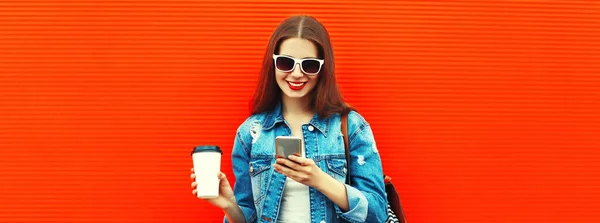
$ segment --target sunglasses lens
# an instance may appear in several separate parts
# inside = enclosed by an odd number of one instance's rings
[[[289,71],[293,69],[295,64],[293,59],[285,57],[278,57],[275,62],[277,69],[284,71]]]
[[[316,74],[318,71],[319,73],[320,65],[319,61],[315,60],[306,60],[302,62],[302,67],[305,72],[311,74]]]

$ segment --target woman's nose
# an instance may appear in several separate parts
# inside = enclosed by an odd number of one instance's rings
[[[291,76],[294,77],[302,77],[304,75],[301,70],[300,64],[295,64],[294,70],[291,72]]]

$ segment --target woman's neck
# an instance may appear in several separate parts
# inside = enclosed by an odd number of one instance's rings
[[[309,107],[309,101],[307,97],[299,98],[292,98],[288,97],[284,94],[282,97],[282,111],[285,117],[286,116],[311,116],[311,118],[313,114],[313,110]]]

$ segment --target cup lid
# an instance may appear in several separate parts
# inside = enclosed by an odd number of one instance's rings
[[[222,151],[219,146],[213,145],[199,145],[201,146],[197,146],[193,149],[191,154],[197,153],[200,152],[217,152],[222,154]]]

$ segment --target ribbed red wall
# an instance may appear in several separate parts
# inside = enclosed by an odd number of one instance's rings
[[[32,1],[9,0],[0,2],[0,222],[219,222],[223,213],[193,197],[189,186],[190,150],[195,144],[216,143],[226,149],[222,167],[232,180],[230,153],[236,128],[248,114],[248,104],[269,35],[280,20],[292,13],[314,14],[330,31],[335,50],[338,79],[346,98],[371,122],[382,157],[385,171],[394,177],[410,222],[598,222],[600,193],[600,4],[596,1],[291,1],[112,1]]]

